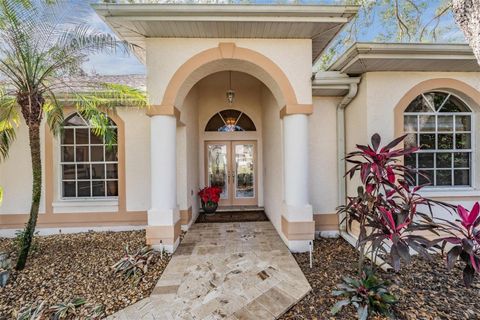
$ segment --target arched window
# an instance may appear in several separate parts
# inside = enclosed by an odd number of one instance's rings
[[[61,177],[62,197],[70,199],[73,198],[95,198],[118,197],[118,168],[117,145],[106,145],[104,138],[98,136],[93,133],[90,125],[79,113],[74,113],[64,120],[64,129],[61,141]],[[116,124],[110,119],[111,127],[116,131]]]
[[[433,91],[422,94],[412,101],[404,112],[404,130],[408,135],[405,146],[419,146],[420,150],[416,153],[405,158],[405,164],[418,170],[428,177],[432,186],[470,186],[472,170],[472,111],[461,99],[450,93]],[[417,174],[416,183],[421,184],[428,183],[424,176]]]
[[[229,109],[228,110],[224,110],[214,115],[208,122],[206,126],[205,131],[223,132],[246,131],[256,131],[256,128],[252,120],[244,113],[237,110]]]

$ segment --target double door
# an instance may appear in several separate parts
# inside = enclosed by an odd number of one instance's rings
[[[221,195],[220,206],[257,205],[257,184],[256,141],[207,141],[205,146],[206,164],[206,175],[205,180],[208,186],[218,186],[222,191]]]

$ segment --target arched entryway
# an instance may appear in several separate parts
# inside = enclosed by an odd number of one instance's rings
[[[269,58],[252,50],[238,47],[233,44],[221,43],[218,47],[206,50],[192,57],[177,70],[166,87],[161,105],[152,106],[149,111],[151,118],[152,208],[149,212],[149,224],[147,237],[152,244],[159,239],[155,237],[163,223],[172,225],[172,249],[176,247],[180,226],[187,229],[199,212],[198,189],[208,185],[216,178],[227,186],[224,205],[255,205],[264,207],[271,221],[284,240],[294,250],[304,250],[308,248],[308,240],[313,238],[314,222],[308,195],[308,116],[312,111],[312,106],[298,104],[294,89],[281,69]],[[208,122],[226,110],[235,110],[239,112],[237,119],[220,122],[215,130],[207,130]],[[255,130],[221,130],[229,127],[230,122],[244,121],[242,114],[248,115],[254,124]],[[216,154],[228,159],[221,171],[209,162],[209,152],[215,150]],[[231,74],[237,81],[235,102],[226,101],[226,92],[230,89],[227,78]],[[236,158],[243,159],[240,164]]]

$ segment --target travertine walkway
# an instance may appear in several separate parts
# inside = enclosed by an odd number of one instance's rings
[[[247,222],[245,223],[228,223],[194,224],[187,234],[172,258],[156,286],[150,298],[145,299],[113,315],[110,319],[269,319],[275,319],[281,315],[310,291],[310,286],[296,262],[270,222]]]

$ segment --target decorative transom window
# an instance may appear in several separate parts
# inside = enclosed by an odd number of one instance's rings
[[[422,174],[417,174],[416,183],[420,185],[429,183],[433,186],[470,186],[472,173],[472,113],[468,106],[459,98],[449,93],[441,92],[429,92],[420,95],[408,106],[404,113],[404,130],[408,135],[405,141],[406,147],[417,146],[421,149],[416,153],[405,158],[405,165],[418,169]]]
[[[61,186],[63,198],[95,198],[118,197],[118,168],[117,145],[106,145],[105,139],[94,134],[90,125],[80,114],[74,113],[67,118],[64,122],[64,131],[61,140]],[[116,132],[116,124],[110,119],[111,128]]]
[[[244,113],[237,110],[229,109],[228,110],[224,110],[214,115],[208,122],[206,126],[205,131],[227,132],[242,131],[256,131],[256,127],[250,117]]]

